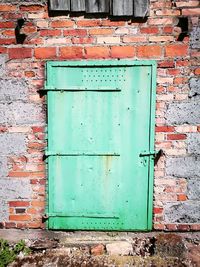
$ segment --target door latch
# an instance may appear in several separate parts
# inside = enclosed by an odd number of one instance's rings
[[[145,167],[147,162],[146,157],[148,157],[152,156],[152,157],[154,160],[155,165],[163,154],[164,154],[162,149],[158,150],[160,151],[145,151],[140,153],[139,156],[142,157],[143,157],[143,158],[142,162]]]
[[[148,151],[143,151],[145,152],[141,152],[139,156],[142,157],[151,156],[155,157],[157,153],[156,151],[152,151],[146,152]]]

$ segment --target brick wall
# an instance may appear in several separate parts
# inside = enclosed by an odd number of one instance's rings
[[[84,16],[72,16],[57,14],[48,14],[46,1],[17,1],[3,0],[0,4],[0,104],[0,219],[2,228],[43,228],[42,217],[45,204],[45,187],[46,177],[43,156],[45,144],[45,97],[39,95],[38,90],[43,88],[44,80],[44,65],[47,60],[84,59],[117,59],[121,58],[138,59],[154,59],[158,61],[157,82],[156,130],[156,149],[164,149],[164,155],[159,161],[155,168],[154,205],[154,229],[163,230],[200,230],[199,212],[200,196],[199,180],[200,176],[200,91],[199,76],[200,72],[199,61],[200,51],[198,17],[200,13],[199,1],[193,0],[187,1],[151,0],[151,6],[150,17],[146,20],[113,20],[98,17],[84,18]],[[20,28],[21,19],[25,19],[24,25]],[[186,30],[190,32],[189,37]]]

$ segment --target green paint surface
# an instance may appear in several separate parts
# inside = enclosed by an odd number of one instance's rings
[[[140,153],[154,149],[153,136],[154,127],[155,91],[155,61],[122,61],[89,61],[73,62],[69,61],[59,62],[47,62],[47,80],[46,85],[48,104],[48,146],[47,150],[48,160],[48,225],[49,229],[98,230],[151,230],[152,224],[153,156],[140,157]]]

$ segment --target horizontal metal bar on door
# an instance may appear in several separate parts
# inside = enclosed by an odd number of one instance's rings
[[[115,156],[119,157],[121,155],[119,154],[112,153],[106,154],[92,154],[86,153],[76,154],[72,154],[58,153],[46,152],[45,155],[48,156]]]
[[[82,91],[97,92],[121,92],[122,90],[118,88],[98,88],[94,89],[82,88],[79,87],[75,88],[60,88],[50,87],[46,87],[46,88],[42,90],[47,91],[67,91],[71,92],[76,91],[78,92]]]
[[[90,218],[98,218],[115,219],[119,219],[119,215],[115,214],[106,215],[100,214],[90,214],[84,215],[86,214],[69,213],[71,214],[63,213],[46,213],[48,214],[44,214],[45,219],[46,218],[51,217],[73,217]]]

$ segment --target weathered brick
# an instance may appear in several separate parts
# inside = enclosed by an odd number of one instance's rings
[[[17,7],[15,5],[1,4],[0,5],[0,12],[11,12],[16,11]]]
[[[150,18],[149,21],[149,25],[168,25],[173,24],[174,19],[170,17],[168,18]]]
[[[134,46],[112,46],[111,49],[111,57],[114,58],[131,58],[135,56],[135,50]]]
[[[93,46],[94,47],[87,47],[85,48],[86,58],[96,59],[101,58],[109,58],[110,56],[110,49],[108,47],[104,47],[98,46],[97,47]]]
[[[159,28],[157,27],[142,27],[140,30],[141,34],[158,34],[159,32]]]
[[[194,15],[199,16],[200,12],[200,8],[194,8],[188,9],[190,8],[184,8],[186,9],[182,9],[182,15],[187,16],[196,16]]]
[[[155,128],[156,132],[174,132],[175,128],[176,127],[170,126],[156,126],[156,130]]]
[[[44,11],[45,7],[43,5],[39,5],[36,4],[32,5],[22,5],[21,4],[20,9],[23,13],[23,11],[31,12],[35,12]]]
[[[70,29],[68,30],[64,30],[63,33],[64,36],[74,36],[72,37],[79,36],[85,36],[87,35],[87,31],[84,29]]]
[[[74,23],[73,21],[69,20],[54,20],[56,21],[52,21],[50,24],[50,27],[55,28],[60,28],[73,27]]]
[[[167,140],[184,140],[188,137],[184,134],[168,134],[167,136]]]
[[[162,47],[158,46],[141,46],[137,47],[137,56],[140,58],[157,58],[162,56]]]
[[[106,28],[91,28],[93,29],[89,29],[88,32],[90,35],[112,35],[114,33],[114,29]]]
[[[169,44],[171,45],[166,45],[165,48],[165,53],[167,57],[171,57],[186,56],[188,53],[188,46],[184,44]]]
[[[32,49],[30,48],[9,48],[8,50],[8,54],[10,59],[20,59],[31,58],[32,56]]]
[[[30,202],[26,201],[9,201],[9,206],[12,207],[26,207],[30,205]]]
[[[35,48],[34,53],[36,58],[39,59],[52,59],[56,57],[56,48],[54,47],[47,47],[49,48],[45,47],[46,48],[42,47],[38,47],[40,48]]]
[[[75,44],[90,44],[95,43],[96,39],[93,37],[73,37],[72,39],[72,43]]]
[[[60,58],[65,59],[80,59],[84,57],[83,52],[83,48],[81,47],[61,47],[60,50]]]
[[[6,21],[8,22],[0,22],[0,28],[15,28],[15,26],[14,22],[10,21]]]
[[[60,36],[61,34],[61,30],[52,29],[54,30],[50,29],[52,30],[48,29],[43,29],[41,30],[40,31],[40,35],[43,36]]]
[[[76,23],[78,27],[91,27],[100,26],[101,24],[101,20],[95,19],[94,20],[90,19],[86,20],[88,19],[83,19],[85,20],[78,20]]]
[[[31,216],[29,215],[10,215],[9,218],[10,221],[30,221],[31,220]]]

